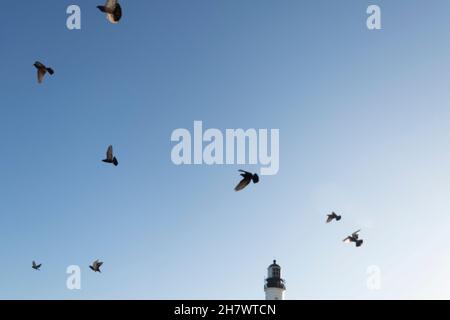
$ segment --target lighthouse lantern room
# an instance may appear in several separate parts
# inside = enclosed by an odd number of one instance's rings
[[[268,276],[265,281],[265,285],[264,288],[266,300],[284,300],[284,293],[286,289],[284,279],[281,278],[281,267],[276,263],[275,259],[272,264],[268,267]]]

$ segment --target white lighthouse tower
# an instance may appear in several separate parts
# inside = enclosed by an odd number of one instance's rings
[[[268,276],[265,281],[264,292],[265,290],[265,296],[266,300],[284,300],[284,293],[286,289],[284,279],[281,278],[281,267],[276,263],[275,259],[272,264],[268,267]]]

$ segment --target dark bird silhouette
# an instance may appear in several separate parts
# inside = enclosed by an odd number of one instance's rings
[[[107,18],[111,23],[116,24],[119,22],[122,16],[122,9],[120,5],[117,0],[107,0],[105,5],[102,6],[100,5],[96,7],[102,12],[106,13]]]
[[[40,267],[43,265],[41,264],[36,264],[36,262],[34,261],[32,261],[32,268],[36,270],[40,270]]]
[[[101,273],[100,267],[102,266],[103,262],[102,262],[97,259],[97,260],[93,262],[93,264],[89,266],[91,270],[95,271],[93,272],[97,272]]]
[[[55,74],[54,73],[54,70],[51,68],[46,67],[45,65],[38,61],[37,60],[34,64],[37,70],[37,73],[38,83],[42,83],[45,75],[47,72],[51,75]]]
[[[340,221],[341,220],[341,216],[336,214],[337,213],[333,212],[332,213],[327,215],[327,218],[326,223],[330,223],[331,222],[335,219],[336,221]]]
[[[107,163],[111,163],[115,165],[116,167],[118,164],[118,160],[113,155],[113,149],[112,145],[110,145],[107,150],[106,155],[106,159],[102,160],[103,162]]]
[[[253,174],[249,172],[242,170],[240,170],[238,171],[243,173],[241,175],[243,178],[235,188],[234,190],[237,191],[239,191],[243,189],[249,185],[252,180],[255,184],[259,182],[259,177],[257,174]]]
[[[349,243],[354,242],[356,246],[356,247],[360,247],[363,243],[363,240],[361,239],[359,239],[359,235],[357,234],[362,230],[357,230],[351,235],[347,237],[343,240],[344,242]]]

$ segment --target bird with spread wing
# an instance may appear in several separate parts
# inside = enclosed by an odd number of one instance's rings
[[[42,63],[38,61],[37,60],[34,64],[34,66],[37,70],[37,75],[38,83],[42,83],[44,79],[44,77],[48,72],[51,76],[52,75],[54,74],[54,70],[51,68],[47,67]]]
[[[33,259],[32,264],[32,268],[35,270],[40,270],[40,269],[42,265],[43,264],[36,264],[36,263]]]
[[[341,220],[341,216],[336,214],[337,213],[333,212],[332,213],[327,215],[327,218],[326,223],[329,223],[333,221],[334,220],[339,221]]]
[[[246,187],[253,181],[255,184],[259,182],[259,176],[256,174],[251,173],[243,170],[239,170],[239,172],[241,172],[242,179],[239,183],[235,188],[234,190],[237,191],[243,190]]]
[[[91,270],[95,271],[93,272],[97,272],[101,273],[100,267],[102,266],[103,262],[102,262],[97,259],[98,260],[96,260],[92,263],[93,264],[89,266]]]
[[[107,0],[105,4],[106,5],[100,5],[96,7],[102,12],[107,14],[106,15],[106,16],[109,22],[116,24],[119,22],[122,17],[122,9],[120,5],[117,0]]]
[[[343,238],[343,242],[350,243],[354,242],[356,246],[356,247],[360,247],[363,243],[363,240],[361,239],[359,239],[359,232],[362,230],[358,230],[348,236],[344,239]]]
[[[112,145],[110,145],[107,150],[106,155],[106,159],[101,160],[106,163],[114,164],[114,166],[116,166],[118,165],[118,161],[114,155],[113,154],[113,149]]]

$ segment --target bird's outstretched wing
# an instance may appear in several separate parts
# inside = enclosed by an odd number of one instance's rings
[[[45,65],[38,61],[37,60],[34,64],[35,67],[38,68],[45,68]]]
[[[107,160],[111,160],[112,162],[113,158],[113,149],[112,145],[110,145],[107,150],[106,156],[107,158]]]
[[[44,68],[38,68],[37,73],[38,83],[42,83],[45,75],[46,73],[46,69]]]
[[[247,171],[243,170],[241,170],[241,169],[237,171],[241,172],[245,174],[251,175],[253,174]]]
[[[248,186],[251,180],[250,178],[243,178],[235,188],[234,190],[237,191],[239,191],[243,189],[247,186]]]
[[[122,9],[119,3],[117,3],[116,7],[113,14],[114,20],[117,23],[121,20],[122,16]]]
[[[33,259],[32,264],[33,265],[31,266],[36,267],[36,263]]]
[[[357,236],[358,234],[361,230],[360,229],[356,231],[351,235],[353,236]]]
[[[111,0],[111,3],[116,3],[110,6],[107,1],[107,5],[105,7],[106,16],[108,21],[113,24],[118,24],[122,17],[122,9],[120,5],[117,1],[113,0]]]
[[[106,10],[111,13],[115,10],[116,6],[118,1],[116,0],[107,0],[105,6]]]
[[[103,262],[98,262],[97,264],[97,268],[100,268],[102,266]]]
[[[351,237],[349,236],[347,237],[344,239],[343,238],[343,242],[347,243],[351,242],[350,239],[351,241]]]
[[[333,215],[329,214],[328,213],[326,223],[330,223],[333,219],[334,218]]]

